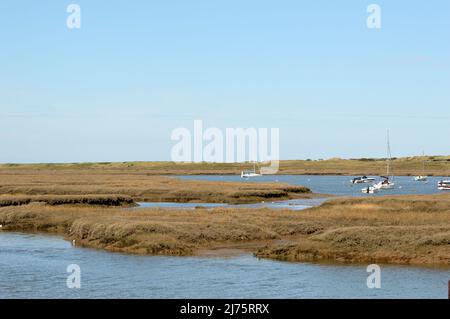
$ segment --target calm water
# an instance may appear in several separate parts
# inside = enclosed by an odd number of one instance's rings
[[[368,289],[366,285],[367,273],[364,265],[343,266],[277,262],[268,260],[259,260],[248,254],[234,257],[159,257],[126,255],[76,247],[58,237],[27,234],[0,232],[0,298],[245,298],[443,298],[447,298],[447,282],[450,278],[450,271],[446,269],[434,269],[388,266],[381,266],[382,289]],[[67,289],[66,284],[67,274],[66,269],[69,264],[78,264],[81,268],[81,289]]]
[[[354,185],[350,183],[352,176],[318,175],[267,175],[250,179],[243,179],[239,176],[235,175],[192,175],[190,176],[177,176],[182,179],[218,181],[229,181],[246,183],[263,182],[273,182],[288,183],[294,185],[300,185],[308,187],[314,192],[317,193],[347,196],[373,196],[394,195],[417,194],[435,194],[441,192],[437,188],[438,181],[449,178],[443,177],[430,177],[428,182],[415,182],[411,176],[397,176],[393,179],[396,184],[396,189],[381,191],[377,194],[372,194],[368,195],[361,192],[361,189],[371,184],[360,184]]]
[[[450,278],[450,270],[393,266],[382,266],[382,289],[368,289],[366,285],[366,265],[325,265],[302,263],[289,263],[257,259],[250,255],[242,255],[231,257],[163,257],[126,255],[76,247],[58,237],[29,234],[9,233],[0,231],[0,298],[443,298],[447,298],[447,282]],[[349,176],[265,176],[245,181],[238,176],[201,176],[179,176],[184,179],[253,182],[282,182],[310,187],[313,192],[349,196],[379,196],[391,194],[432,194],[440,192],[435,188],[440,177],[431,177],[428,183],[420,183],[413,181],[412,177],[396,177],[396,189],[383,192],[377,195],[364,195],[359,191],[364,185],[351,185]],[[257,207],[288,208],[298,210],[321,204],[325,199],[294,200],[244,205],[238,207]],[[82,274],[82,288],[73,290],[66,287],[66,269],[69,264],[79,264]],[[179,207],[193,209],[197,206],[209,207],[228,206],[224,204],[141,203],[141,207]]]
[[[191,180],[227,181],[247,183],[266,182],[273,182],[288,183],[292,185],[300,185],[308,187],[315,193],[328,194],[340,196],[353,196],[364,197],[394,195],[421,194],[436,194],[442,192],[437,189],[437,182],[447,177],[430,177],[428,182],[415,182],[411,176],[399,176],[394,178],[396,185],[395,189],[381,191],[376,194],[362,194],[361,189],[372,184],[360,184],[354,185],[349,181],[354,177],[348,176],[338,176],[332,175],[328,176],[314,175],[267,175],[250,179],[243,179],[239,176],[235,175],[193,175],[185,176],[176,176],[182,179]],[[282,209],[301,210],[322,204],[328,198],[318,198],[316,199],[302,199],[279,201],[272,201],[254,204],[235,205],[231,205],[215,203],[177,203],[173,202],[157,203],[148,202],[144,203],[139,203],[141,208],[150,207],[173,208],[180,208],[193,209],[197,207],[202,207],[206,208],[230,206],[235,207],[254,208],[265,207],[277,209]]]
[[[245,208],[261,208],[261,207],[277,209],[282,209],[301,210],[315,206],[317,206],[321,204],[327,200],[327,198],[315,198],[313,199],[300,199],[280,201],[259,203],[253,204],[240,204],[234,205],[219,203],[188,203],[166,202],[144,202],[138,203],[139,207],[133,208],[148,208],[152,207],[167,208],[175,208],[194,209],[200,207],[207,208],[222,207]]]

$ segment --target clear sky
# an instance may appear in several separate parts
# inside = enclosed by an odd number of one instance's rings
[[[193,0],[143,1],[42,0],[36,1],[0,0],[0,162],[50,162],[168,160],[174,142],[170,140],[171,131],[178,127],[192,128],[194,119],[203,120],[205,127],[279,127],[281,159],[376,157],[385,156],[385,131],[390,128],[393,156],[417,155],[424,151],[428,154],[450,154],[450,2],[446,0],[335,1]],[[373,2],[381,6],[382,29],[368,29],[366,7]],[[81,29],[68,30],[66,8],[72,2],[81,6]]]

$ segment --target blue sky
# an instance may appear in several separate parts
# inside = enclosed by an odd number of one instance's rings
[[[48,1],[1,0],[0,8],[0,162],[50,162],[168,160],[174,142],[170,140],[171,131],[178,127],[192,128],[194,119],[202,119],[205,127],[253,127],[280,128],[280,151],[282,159],[380,157],[385,155],[385,131],[390,128],[393,156],[418,155],[424,150],[427,154],[450,154],[450,3],[446,0],[416,1],[363,1],[359,0],[327,1],[196,0],[188,1]],[[69,30],[66,26],[66,6],[75,2],[81,6],[81,30]],[[367,6],[372,3],[381,5],[382,29],[376,30],[366,28]]]

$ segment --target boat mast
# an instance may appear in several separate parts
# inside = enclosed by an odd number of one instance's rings
[[[425,176],[425,153],[423,150],[423,161],[422,165],[423,163],[422,168],[422,176]]]
[[[387,131],[387,177],[391,176],[390,175],[390,170],[391,154],[390,143],[389,132],[389,128]]]

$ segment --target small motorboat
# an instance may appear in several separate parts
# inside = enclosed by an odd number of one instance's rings
[[[366,187],[361,190],[363,192],[361,193],[368,194],[374,194],[379,192],[379,189],[377,187],[373,186],[369,186],[367,187]]]
[[[367,177],[368,176],[364,176],[360,177],[356,177],[351,180],[351,183],[354,184],[369,183],[375,181],[375,178]]]
[[[416,181],[421,182],[426,182],[428,180],[428,176],[425,175],[425,152],[423,152],[423,156],[424,160],[422,163],[422,175],[417,176],[413,179]]]
[[[450,190],[450,180],[443,180],[438,182],[438,189],[441,190]]]
[[[395,183],[390,180],[389,177],[382,176],[383,180],[374,185],[375,188],[386,190],[387,189],[392,189],[395,187]]]

